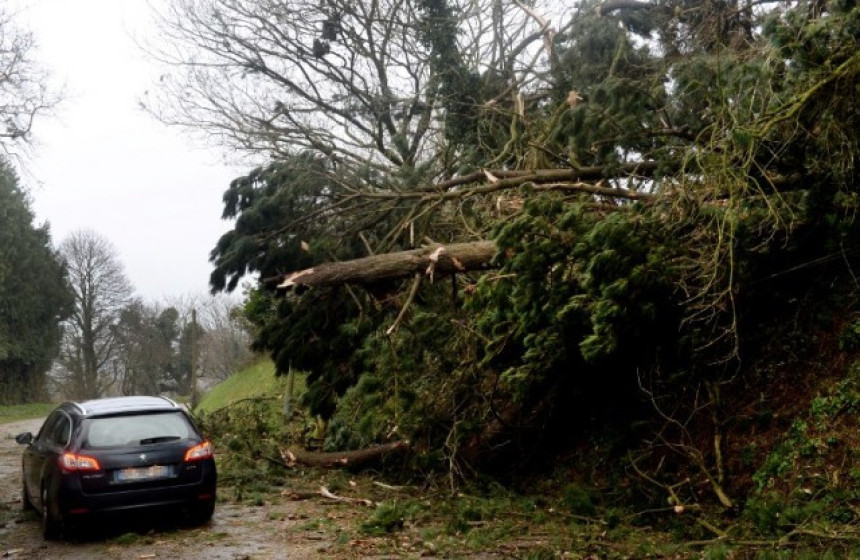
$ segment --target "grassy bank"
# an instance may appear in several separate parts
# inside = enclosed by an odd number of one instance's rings
[[[258,398],[274,398],[283,397],[286,386],[286,377],[276,377],[274,363],[268,359],[261,359],[249,367],[236,373],[224,381],[218,384],[205,394],[194,411],[200,413],[210,413],[228,406],[239,401]]]
[[[56,404],[46,403],[27,403],[29,404],[7,405],[0,406],[0,424],[8,423],[23,420],[46,417],[56,406]]]

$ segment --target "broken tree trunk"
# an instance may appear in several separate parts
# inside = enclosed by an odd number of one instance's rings
[[[497,252],[497,244],[491,240],[445,245],[432,245],[418,249],[378,255],[347,261],[325,263],[314,267],[288,274],[280,278],[279,288],[286,289],[298,286],[313,287],[332,286],[352,283],[370,284],[384,280],[411,276],[417,273],[427,274],[432,277],[467,271],[484,270],[491,267],[490,261]]]
[[[361,466],[374,461],[391,452],[405,449],[409,447],[409,443],[404,440],[380,445],[357,450],[338,452],[317,452],[300,449],[281,449],[281,455],[284,461],[289,467],[297,464],[315,467],[332,467]]]

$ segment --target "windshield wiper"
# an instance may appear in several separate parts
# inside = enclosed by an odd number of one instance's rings
[[[182,439],[178,436],[160,436],[156,437],[147,438],[139,440],[141,445],[173,441],[176,441]]]

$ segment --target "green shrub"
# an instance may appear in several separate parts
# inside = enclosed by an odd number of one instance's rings
[[[562,503],[566,510],[575,515],[586,516],[594,515],[596,509],[590,489],[577,484],[569,484],[564,488],[562,498]]]
[[[703,552],[702,558],[705,560],[725,560],[729,558],[730,548],[724,543],[718,543],[713,545],[708,546]]]
[[[754,497],[748,500],[744,509],[743,516],[746,520],[750,522],[758,533],[764,535],[773,535],[779,533],[780,519],[785,506],[781,497],[772,493],[764,496]]]
[[[414,503],[405,503],[401,501],[393,500],[382,502],[378,504],[372,515],[362,524],[360,528],[363,533],[373,535],[382,535],[392,533],[402,529],[406,521],[414,517],[420,512],[421,508],[420,504]]]
[[[842,329],[839,335],[838,344],[840,350],[847,351],[852,351],[860,349],[860,317],[858,317],[846,324]]]

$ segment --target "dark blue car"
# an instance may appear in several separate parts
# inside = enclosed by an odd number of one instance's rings
[[[36,436],[28,432],[18,435],[16,441],[27,446],[23,456],[23,500],[41,513],[43,534],[48,540],[68,536],[78,522],[93,515],[146,508],[166,507],[184,509],[195,523],[206,523],[214,513],[217,474],[211,444],[203,438],[188,415],[179,405],[167,398],[139,396],[102,399],[61,405],[50,414]]]

